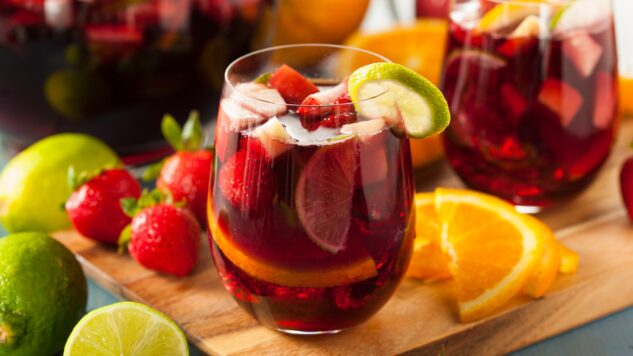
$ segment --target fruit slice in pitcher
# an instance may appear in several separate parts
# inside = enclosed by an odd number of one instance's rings
[[[358,167],[358,140],[350,137],[346,142],[320,148],[309,160],[297,184],[295,199],[299,218],[310,239],[316,244],[325,250],[335,254],[345,248],[351,221],[351,212],[355,173]]]

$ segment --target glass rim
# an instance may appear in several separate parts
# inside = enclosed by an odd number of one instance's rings
[[[356,52],[361,53],[375,57],[385,62],[391,63],[392,61],[386,57],[371,51],[356,47],[344,45],[321,43],[303,43],[299,44],[290,44],[268,47],[254,51],[248,53],[239,57],[231,62],[224,71],[224,83],[234,92],[236,92],[250,99],[269,104],[276,104],[274,103],[245,93],[238,90],[229,79],[229,74],[231,70],[237,63],[250,57],[264,53],[287,49],[307,47],[315,47],[336,49]],[[312,108],[343,107],[354,105],[354,101],[349,103],[337,104],[303,105],[303,107]],[[386,90],[370,97],[361,99],[360,102],[372,100],[385,94],[389,90]],[[292,104],[286,103],[287,107],[295,108],[301,106],[301,104]]]

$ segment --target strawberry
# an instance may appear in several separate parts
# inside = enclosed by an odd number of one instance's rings
[[[159,272],[176,276],[186,276],[194,269],[197,263],[200,241],[200,226],[190,211],[172,203],[168,195],[165,202],[165,195],[158,191],[143,194],[139,200],[130,199],[123,202],[127,214],[134,216],[130,224],[122,233],[119,241],[120,252],[127,248],[131,256],[140,264],[145,267]]]
[[[308,96],[301,104],[297,110],[297,113],[300,118],[303,127],[310,131],[316,130],[319,126],[323,126],[333,128],[337,128],[345,124],[356,122],[356,113],[351,100],[347,92],[347,80],[343,80],[340,84],[328,90],[322,91]]]
[[[124,198],[138,198],[141,193],[141,187],[134,177],[124,169],[106,169],[91,177],[84,173],[77,178],[71,168],[69,175],[72,185],[78,187],[71,195],[65,204],[65,208],[74,227],[81,235],[96,241],[111,244],[116,244],[120,233],[131,220],[123,211],[119,201]]]
[[[629,157],[624,163],[621,169],[620,174],[620,186],[622,198],[630,219],[633,220],[633,157]]]
[[[151,180],[157,177],[156,185],[159,190],[170,193],[175,201],[184,201],[189,209],[194,213],[200,224],[204,226],[206,221],[206,206],[213,156],[210,150],[202,148],[203,133],[197,112],[192,112],[185,126],[181,129],[175,119],[169,115],[165,116],[162,123],[163,135],[177,152],[147,170],[144,175],[144,180]]]
[[[311,94],[319,92],[318,88],[306,78],[289,66],[284,64],[273,73],[271,75],[268,80],[268,86],[278,90],[281,95],[288,104],[300,104],[305,98]]]
[[[274,193],[274,178],[271,166],[271,159],[266,150],[257,139],[248,139],[243,148],[239,151],[224,164],[220,170],[218,178],[218,182],[221,192],[229,202],[244,212],[259,212],[263,209],[271,204]]]
[[[322,121],[321,125],[326,127],[333,128],[338,128],[344,125],[353,123],[357,121],[357,115],[352,102],[348,94],[347,93],[343,93],[333,101],[334,108],[334,112],[328,116]]]

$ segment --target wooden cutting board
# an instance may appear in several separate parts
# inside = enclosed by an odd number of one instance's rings
[[[612,155],[593,185],[577,199],[540,214],[566,244],[581,255],[581,263],[577,274],[560,277],[552,291],[540,300],[518,299],[490,318],[469,324],[459,324],[450,302],[448,286],[444,284],[428,285],[406,278],[386,306],[368,322],[357,328],[332,336],[304,337],[284,335],[264,328],[239,308],[222,286],[212,265],[208,247],[201,250],[201,263],[191,277],[179,279],[162,276],[142,268],[127,256],[119,256],[114,249],[102,247],[71,232],[60,232],[54,236],[76,253],[89,277],[117,296],[145,303],[162,311],[181,325],[192,343],[205,352],[216,355],[307,354],[348,355],[354,354],[379,355],[402,353],[437,355],[444,349],[447,355],[486,355],[510,352],[633,305],[633,226],[627,218],[620,199],[618,179],[619,169],[624,158],[633,154],[627,143],[633,136],[633,121],[623,121],[619,140]],[[437,186],[462,186],[443,162],[421,176],[417,181],[419,190],[431,190]]]

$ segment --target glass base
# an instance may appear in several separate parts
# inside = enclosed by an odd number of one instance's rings
[[[293,330],[277,328],[274,330],[276,330],[283,333],[291,335],[307,336],[326,335],[330,335],[337,334],[341,332],[346,329],[329,330],[319,331],[305,331]]]
[[[536,214],[542,211],[544,207],[540,206],[533,206],[519,205],[515,205],[515,208],[517,212],[524,214]]]

